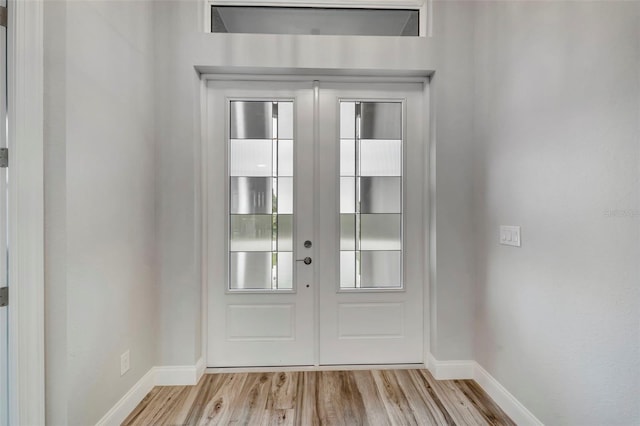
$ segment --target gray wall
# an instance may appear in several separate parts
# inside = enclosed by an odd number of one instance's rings
[[[475,252],[477,259],[475,336],[476,360],[547,425],[627,425],[640,423],[640,284],[640,224],[639,186],[640,125],[640,15],[638,2],[557,2],[502,2],[478,4],[475,31],[475,150],[473,176],[478,237]],[[522,248],[498,246],[498,225],[522,225]],[[606,211],[625,210],[624,217],[609,217]]]
[[[434,16],[433,40],[435,45],[436,71],[432,82],[434,110],[435,142],[435,175],[436,193],[432,200],[435,204],[435,253],[432,252],[431,311],[431,352],[437,360],[464,360],[473,359],[473,338],[474,232],[473,228],[474,214],[472,204],[472,150],[474,141],[473,128],[473,27],[474,9],[473,2],[457,1],[435,1],[433,8]]]
[[[158,290],[159,326],[159,365],[194,365],[201,356],[201,230],[199,193],[200,189],[200,79],[194,67],[199,45],[195,37],[202,26],[202,3],[193,1],[164,1],[155,3],[155,42],[156,133],[158,160],[156,211],[158,215],[157,229],[159,286]]]
[[[201,226],[199,192],[200,100],[199,79],[193,65],[205,70],[219,70],[223,67],[256,67],[324,69],[330,72],[348,68],[354,73],[365,74],[378,67],[404,71],[437,69],[436,97],[437,161],[437,255],[432,298],[432,350],[438,359],[472,359],[473,281],[473,219],[471,189],[472,98],[473,77],[471,70],[472,65],[473,7],[468,2],[436,2],[434,9],[436,24],[434,38],[397,41],[390,38],[371,39],[354,37],[348,42],[338,37],[246,35],[224,36],[198,33],[203,21],[201,4],[195,1],[163,1],[155,4],[156,76],[156,134],[159,155],[157,206],[158,216],[160,340],[160,365],[192,365],[201,357]]]
[[[116,1],[103,2],[47,1],[45,5],[45,146],[46,247],[47,385],[47,425],[94,425],[157,361],[155,235],[155,175],[152,13],[151,4],[146,2]],[[127,349],[131,350],[131,371],[120,377],[120,355]]]
[[[199,191],[200,85],[194,64],[210,70],[220,66],[259,67],[349,68],[360,74],[383,63],[396,70],[432,69],[435,140],[435,230],[431,295],[431,351],[438,360],[475,359],[546,424],[608,424],[638,422],[639,367],[638,286],[640,279],[639,133],[640,107],[639,3],[585,2],[434,2],[434,38],[398,43],[389,39],[343,41],[330,37],[292,39],[287,36],[210,36],[199,32],[203,21],[201,3],[192,1],[45,2],[47,416],[48,424],[93,424],[154,365],[192,365],[201,357],[201,225]],[[498,224],[522,225],[524,246],[518,249],[497,245]],[[119,374],[119,355],[130,348],[132,370],[122,378]],[[632,217],[611,217],[617,209]],[[387,48],[393,55],[375,55]]]

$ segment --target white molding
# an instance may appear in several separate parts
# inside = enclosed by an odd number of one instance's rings
[[[446,380],[469,379],[473,379],[475,370],[476,362],[472,360],[462,360],[440,361],[436,360],[432,354],[429,354],[428,359],[428,368],[429,370],[436,380]]]
[[[205,373],[206,367],[204,359],[204,357],[201,357],[196,364],[196,385]]]
[[[11,296],[9,311],[9,350],[10,424],[40,425],[45,423],[44,368],[44,250],[43,109],[43,0],[9,0],[8,51],[8,101],[10,165],[9,170],[9,238],[11,242],[11,255],[9,259],[9,281]]]
[[[389,71],[386,76],[379,73],[375,75],[364,75],[361,70],[326,70],[324,74],[322,69],[305,69],[303,73],[295,73],[291,74],[289,69],[274,69],[264,70],[264,73],[260,74],[251,73],[237,67],[234,74],[224,73],[217,73],[205,72],[201,73],[200,78],[204,81],[221,81],[225,82],[236,81],[249,81],[276,82],[280,81],[289,82],[305,82],[312,83],[315,81],[337,83],[417,83],[425,85],[429,84],[429,72],[425,71],[411,71],[410,75],[404,71]],[[196,67],[197,70],[202,71],[202,67]],[[360,73],[358,74],[351,74],[352,71]]]
[[[507,415],[519,426],[541,426],[544,424],[538,419],[516,398],[480,365],[476,363],[475,368],[474,379],[482,388]]]
[[[204,373],[205,367],[203,358],[200,358],[195,365],[179,366],[163,366],[155,367],[155,384],[158,386],[195,385],[196,385]]]
[[[524,426],[543,426],[543,423],[538,419],[513,395],[481,366],[476,361],[468,360],[438,361],[431,353],[428,357],[428,368],[436,380],[446,380],[471,379],[476,381],[480,386],[493,400],[517,425]]]
[[[183,386],[196,385],[199,381],[205,371],[205,366],[204,359],[201,357],[195,365],[185,366],[160,366],[152,367],[101,419],[97,422],[96,426],[103,426],[120,425],[155,386]]]
[[[155,385],[155,368],[152,368],[104,415],[97,423],[96,426],[103,426],[120,425],[152,389]]]
[[[426,0],[311,0],[313,1],[305,0],[206,0],[207,7],[216,6],[245,6],[268,7],[304,7],[327,8],[353,8],[376,9],[393,9],[418,8],[422,7],[426,4]]]

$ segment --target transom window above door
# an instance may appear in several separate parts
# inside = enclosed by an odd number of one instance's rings
[[[291,6],[261,6],[251,3],[224,1],[209,1],[207,5],[208,32],[217,33],[242,33],[265,34],[372,36],[387,36],[412,37],[419,36],[424,29],[420,28],[422,15],[424,11],[423,2],[419,1],[400,2],[390,1],[384,6],[379,2],[371,7],[363,3],[353,4],[346,2],[314,2],[313,7],[306,6],[304,2],[291,2]]]

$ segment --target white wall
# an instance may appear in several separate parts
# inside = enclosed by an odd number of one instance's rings
[[[475,24],[475,149],[473,175],[478,237],[475,249],[477,260],[476,360],[547,425],[628,425],[640,423],[640,261],[640,168],[640,2],[550,2],[479,2]],[[498,225],[522,225],[522,248],[498,246]],[[607,217],[607,210],[632,210],[633,217]]]
[[[434,39],[398,39],[353,37],[347,42],[338,37],[255,35],[214,35],[202,33],[202,4],[196,1],[164,1],[156,3],[155,33],[156,47],[156,111],[158,155],[158,231],[160,283],[160,364],[165,365],[193,365],[201,356],[201,275],[200,248],[201,240],[199,192],[200,101],[199,78],[194,69],[237,72],[265,67],[288,69],[299,68],[330,73],[346,69],[355,74],[367,74],[376,68],[386,68],[390,72],[414,73],[437,68],[436,108],[438,140],[437,211],[437,264],[432,305],[434,309],[431,344],[435,354],[443,359],[472,359],[473,279],[471,170],[472,116],[472,47],[473,11],[470,3],[436,2]]]
[[[46,203],[47,419],[50,424],[93,424],[153,365],[192,365],[201,357],[201,225],[199,191],[200,97],[197,65],[201,69],[234,71],[262,66],[366,73],[384,63],[391,71],[436,70],[433,86],[436,141],[435,245],[431,308],[431,350],[438,360],[476,359],[546,424],[616,424],[638,420],[639,366],[638,330],[640,217],[605,217],[605,210],[638,209],[640,91],[639,4],[602,2],[434,2],[434,37],[426,40],[352,39],[348,44],[336,37],[229,36],[200,34],[203,10],[199,1],[45,2],[46,79]],[[517,249],[497,245],[498,224],[523,225],[523,248]],[[133,370],[119,377],[119,355],[129,347]]]
[[[155,175],[152,10],[149,2],[113,1],[106,2],[46,1],[45,6],[45,83],[46,207],[47,425],[94,425],[157,361],[155,235]],[[131,370],[120,378],[120,355],[127,349],[131,350]]]
[[[434,198],[435,206],[435,251],[432,255],[431,309],[431,352],[437,360],[473,360],[473,332],[474,240],[472,196],[473,181],[471,160],[474,140],[473,129],[473,27],[474,9],[473,2],[459,1],[435,1],[433,8],[434,18],[433,40],[436,47],[436,70],[432,85],[435,105],[434,118],[435,133],[436,193]]]
[[[159,365],[194,365],[201,355],[201,234],[199,192],[200,174],[200,100],[199,77],[194,68],[194,57],[199,48],[194,37],[202,26],[202,3],[193,1],[164,1],[155,3],[155,45],[156,133],[158,160],[158,181],[156,207],[158,216],[157,229],[159,286],[158,290],[159,324]]]

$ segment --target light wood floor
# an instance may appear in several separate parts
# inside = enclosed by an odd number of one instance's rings
[[[364,371],[344,371],[205,374],[197,386],[177,386],[155,387],[123,423],[129,425],[346,425],[515,425],[473,380],[436,381],[427,370],[368,370]]]

